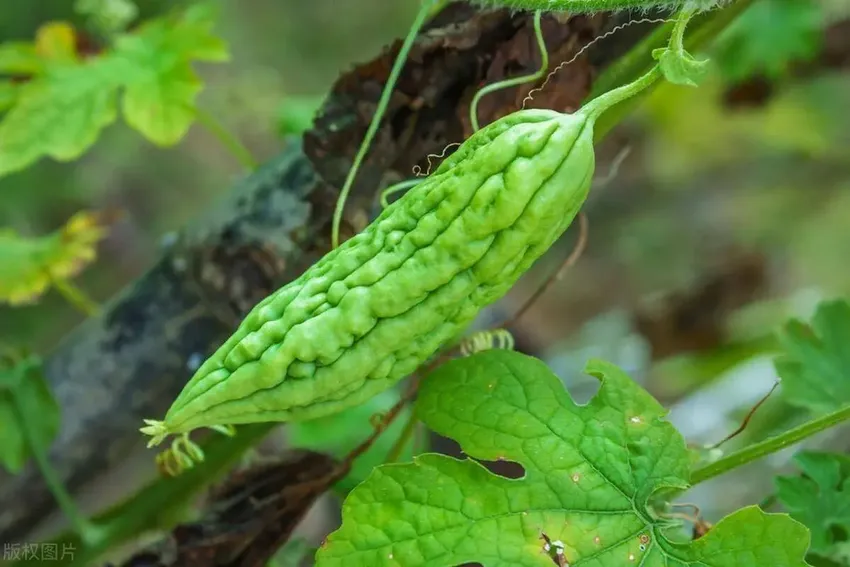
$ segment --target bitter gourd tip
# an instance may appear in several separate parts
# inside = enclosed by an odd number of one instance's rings
[[[140,432],[151,437],[147,445],[148,449],[154,447],[160,444],[170,433],[164,422],[156,420],[144,419],[145,427],[140,428]]]

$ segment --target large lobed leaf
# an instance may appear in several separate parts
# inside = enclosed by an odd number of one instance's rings
[[[591,361],[586,371],[602,381],[601,391],[587,404],[579,407],[568,395],[558,378],[540,361],[511,351],[490,351],[444,365],[424,381],[417,407],[422,419],[438,433],[455,438],[470,457],[486,460],[508,459],[522,464],[526,476],[515,480],[494,475],[477,462],[430,454],[415,458],[412,464],[379,466],[344,502],[342,527],[330,536],[317,555],[319,567],[368,565],[447,566],[476,561],[486,566],[551,566],[556,559],[572,567],[654,566],[747,567],[802,567],[809,542],[807,529],[786,515],[767,514],[754,507],[741,510],[718,523],[706,536],[693,542],[673,542],[666,534],[674,522],[658,516],[649,505],[650,497],[666,490],[677,491],[687,487],[689,457],[683,438],[664,418],[665,410],[623,372],[607,362]],[[542,535],[553,543],[547,553]],[[562,549],[561,558],[550,555]]]
[[[794,319],[787,323],[779,337],[784,354],[776,359],[775,367],[782,380],[783,393],[788,403],[821,414],[829,413],[850,404],[850,308],[850,304],[843,300],[820,302],[810,325]]]

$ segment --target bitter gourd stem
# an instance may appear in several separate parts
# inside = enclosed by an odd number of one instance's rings
[[[823,431],[850,420],[850,404],[840,409],[826,415],[819,417],[781,434],[737,451],[715,462],[693,471],[690,477],[690,484],[694,486],[734,469],[755,461],[793,445]]]
[[[684,35],[688,24],[697,12],[697,8],[691,3],[684,6],[677,16],[671,36],[669,48],[680,52],[684,52]]]
[[[332,228],[332,247],[336,249],[339,245],[339,233],[344,207],[360,165],[363,160],[380,125],[382,117],[387,107],[395,85],[419,31],[432,14],[434,1],[430,0],[423,3],[415,19],[396,58],[381,96],[374,116],[346,178],[338,199],[334,214]]]
[[[651,86],[657,80],[663,76],[659,65],[654,65],[651,70],[639,78],[632,82],[607,92],[599,96],[586,104],[580,111],[585,113],[589,122],[593,122],[607,110],[619,103],[632,97]]]

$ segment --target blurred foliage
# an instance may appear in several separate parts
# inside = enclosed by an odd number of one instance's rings
[[[316,553],[316,548],[312,546],[304,538],[293,538],[286,542],[286,543],[269,563],[267,567],[296,567],[304,565],[305,560]]]
[[[782,380],[784,394],[789,404],[807,409],[816,414],[826,414],[850,403],[850,306],[846,301],[840,300],[819,304],[810,326],[795,319],[787,323],[780,336],[783,353],[775,362],[777,372]]]
[[[65,22],[50,22],[41,27],[33,43],[13,42],[0,45],[0,72],[11,76],[6,85],[14,85],[13,101],[0,124],[0,175],[23,169],[44,155],[62,161],[75,160],[95,142],[101,130],[116,119],[116,99],[118,90],[123,88],[122,109],[126,122],[156,144],[171,145],[182,139],[195,117],[194,102],[202,85],[191,66],[193,60],[222,61],[229,57],[224,41],[211,34],[213,15],[208,5],[198,4],[181,13],[146,22],[134,33],[117,36],[111,49],[92,55],[79,51],[79,42],[73,28]]]
[[[157,260],[164,235],[184,225],[221,196],[244,171],[206,130],[193,127],[178,145],[160,150],[120,121],[102,131],[97,142],[79,159],[70,163],[43,160],[26,169],[0,178],[0,225],[24,234],[41,234],[53,230],[80,209],[119,208],[128,212],[100,249],[103,260],[82,275],[80,285],[96,297],[110,297]],[[292,0],[256,0],[248,10],[244,5],[212,0],[221,13],[212,32],[231,46],[233,65],[197,65],[197,73],[208,86],[198,97],[198,104],[244,142],[258,158],[268,158],[281,152],[284,146],[277,120],[287,102],[324,97],[331,82],[352,64],[373,58],[384,46],[403,33],[416,9],[417,0],[401,0],[388,4],[383,0],[369,0],[342,6],[334,0],[305,3]],[[52,347],[79,319],[79,314],[59,297],[47,296],[39,305],[9,311],[0,306],[0,338],[38,350]],[[18,7],[6,7],[0,20],[0,42],[18,41],[31,43],[39,27],[50,21],[70,21],[78,34],[93,32],[89,17],[74,11],[75,3],[34,0]],[[133,23],[164,17],[191,2],[178,0],[151,0],[136,3],[140,13]],[[302,114],[294,119],[303,128],[307,117]],[[0,102],[6,90],[0,86]]]
[[[94,22],[100,32],[108,34],[123,30],[138,16],[139,10],[136,4],[129,0],[76,0],[74,7],[76,12],[86,16]]]
[[[75,215],[58,231],[42,237],[24,237],[9,229],[0,230],[0,258],[4,264],[0,274],[0,301],[16,305],[35,301],[50,285],[74,276],[96,258],[96,244],[106,235],[105,221],[107,217],[101,214],[83,211]]]
[[[13,473],[18,472],[26,463],[33,450],[42,451],[49,446],[59,429],[59,408],[49,388],[41,371],[41,361],[33,357],[28,357],[13,364],[0,360],[0,464]]]
[[[824,9],[818,0],[758,0],[724,32],[718,42],[716,57],[726,80],[736,82],[758,75],[776,78],[786,72],[791,64],[810,60],[817,54],[822,42],[822,30],[824,22]]]
[[[324,96],[295,96],[286,98],[280,108],[278,116],[278,129],[281,135],[295,135],[300,134],[312,127],[315,116],[324,101]]]
[[[779,499],[793,517],[810,528],[812,535],[811,553],[836,561],[842,565],[850,565],[850,541],[847,536],[850,532],[850,457],[837,454],[805,451],[796,455],[794,460],[802,472],[801,476],[786,476],[775,478]]]
[[[373,417],[387,411],[400,400],[396,390],[388,390],[361,405],[330,416],[305,422],[292,423],[288,427],[289,441],[295,447],[328,453],[338,458],[342,459],[365,440],[372,432],[372,421]],[[405,407],[396,419],[365,453],[355,460],[348,475],[336,485],[336,489],[343,494],[347,493],[366,478],[376,466],[384,462],[387,456],[393,448],[410,414],[410,409]],[[409,460],[412,456],[412,438],[399,455],[399,460]]]

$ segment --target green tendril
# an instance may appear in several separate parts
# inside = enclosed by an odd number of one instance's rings
[[[689,3],[677,14],[668,47],[657,50],[653,57],[660,60],[659,64],[654,65],[652,69],[634,81],[605,93],[587,103],[582,109],[590,121],[594,121],[604,112],[619,103],[635,96],[652,86],[658,79],[664,77],[672,82],[679,83],[688,78],[681,76],[692,70],[688,68],[693,65],[700,66],[705,62],[696,62],[684,49],[684,36],[687,25],[697,12],[696,8],[693,3]]]
[[[541,21],[543,12],[538,10],[534,16],[534,30],[541,56],[541,66],[535,73],[528,75],[507,79],[487,85],[478,91],[474,97],[470,105],[470,121],[473,131],[477,132],[480,128],[478,117],[478,106],[482,97],[492,92],[510,87],[537,81],[543,78],[549,67],[549,58],[544,36],[542,32]]]
[[[400,74],[415,40],[420,30],[431,14],[434,0],[426,0],[421,6],[415,20],[410,29],[396,58],[378,104],[377,108],[342,188],[337,203],[333,218],[332,231],[332,247],[336,249],[339,245],[339,233],[345,204],[360,166],[379,127]]]

